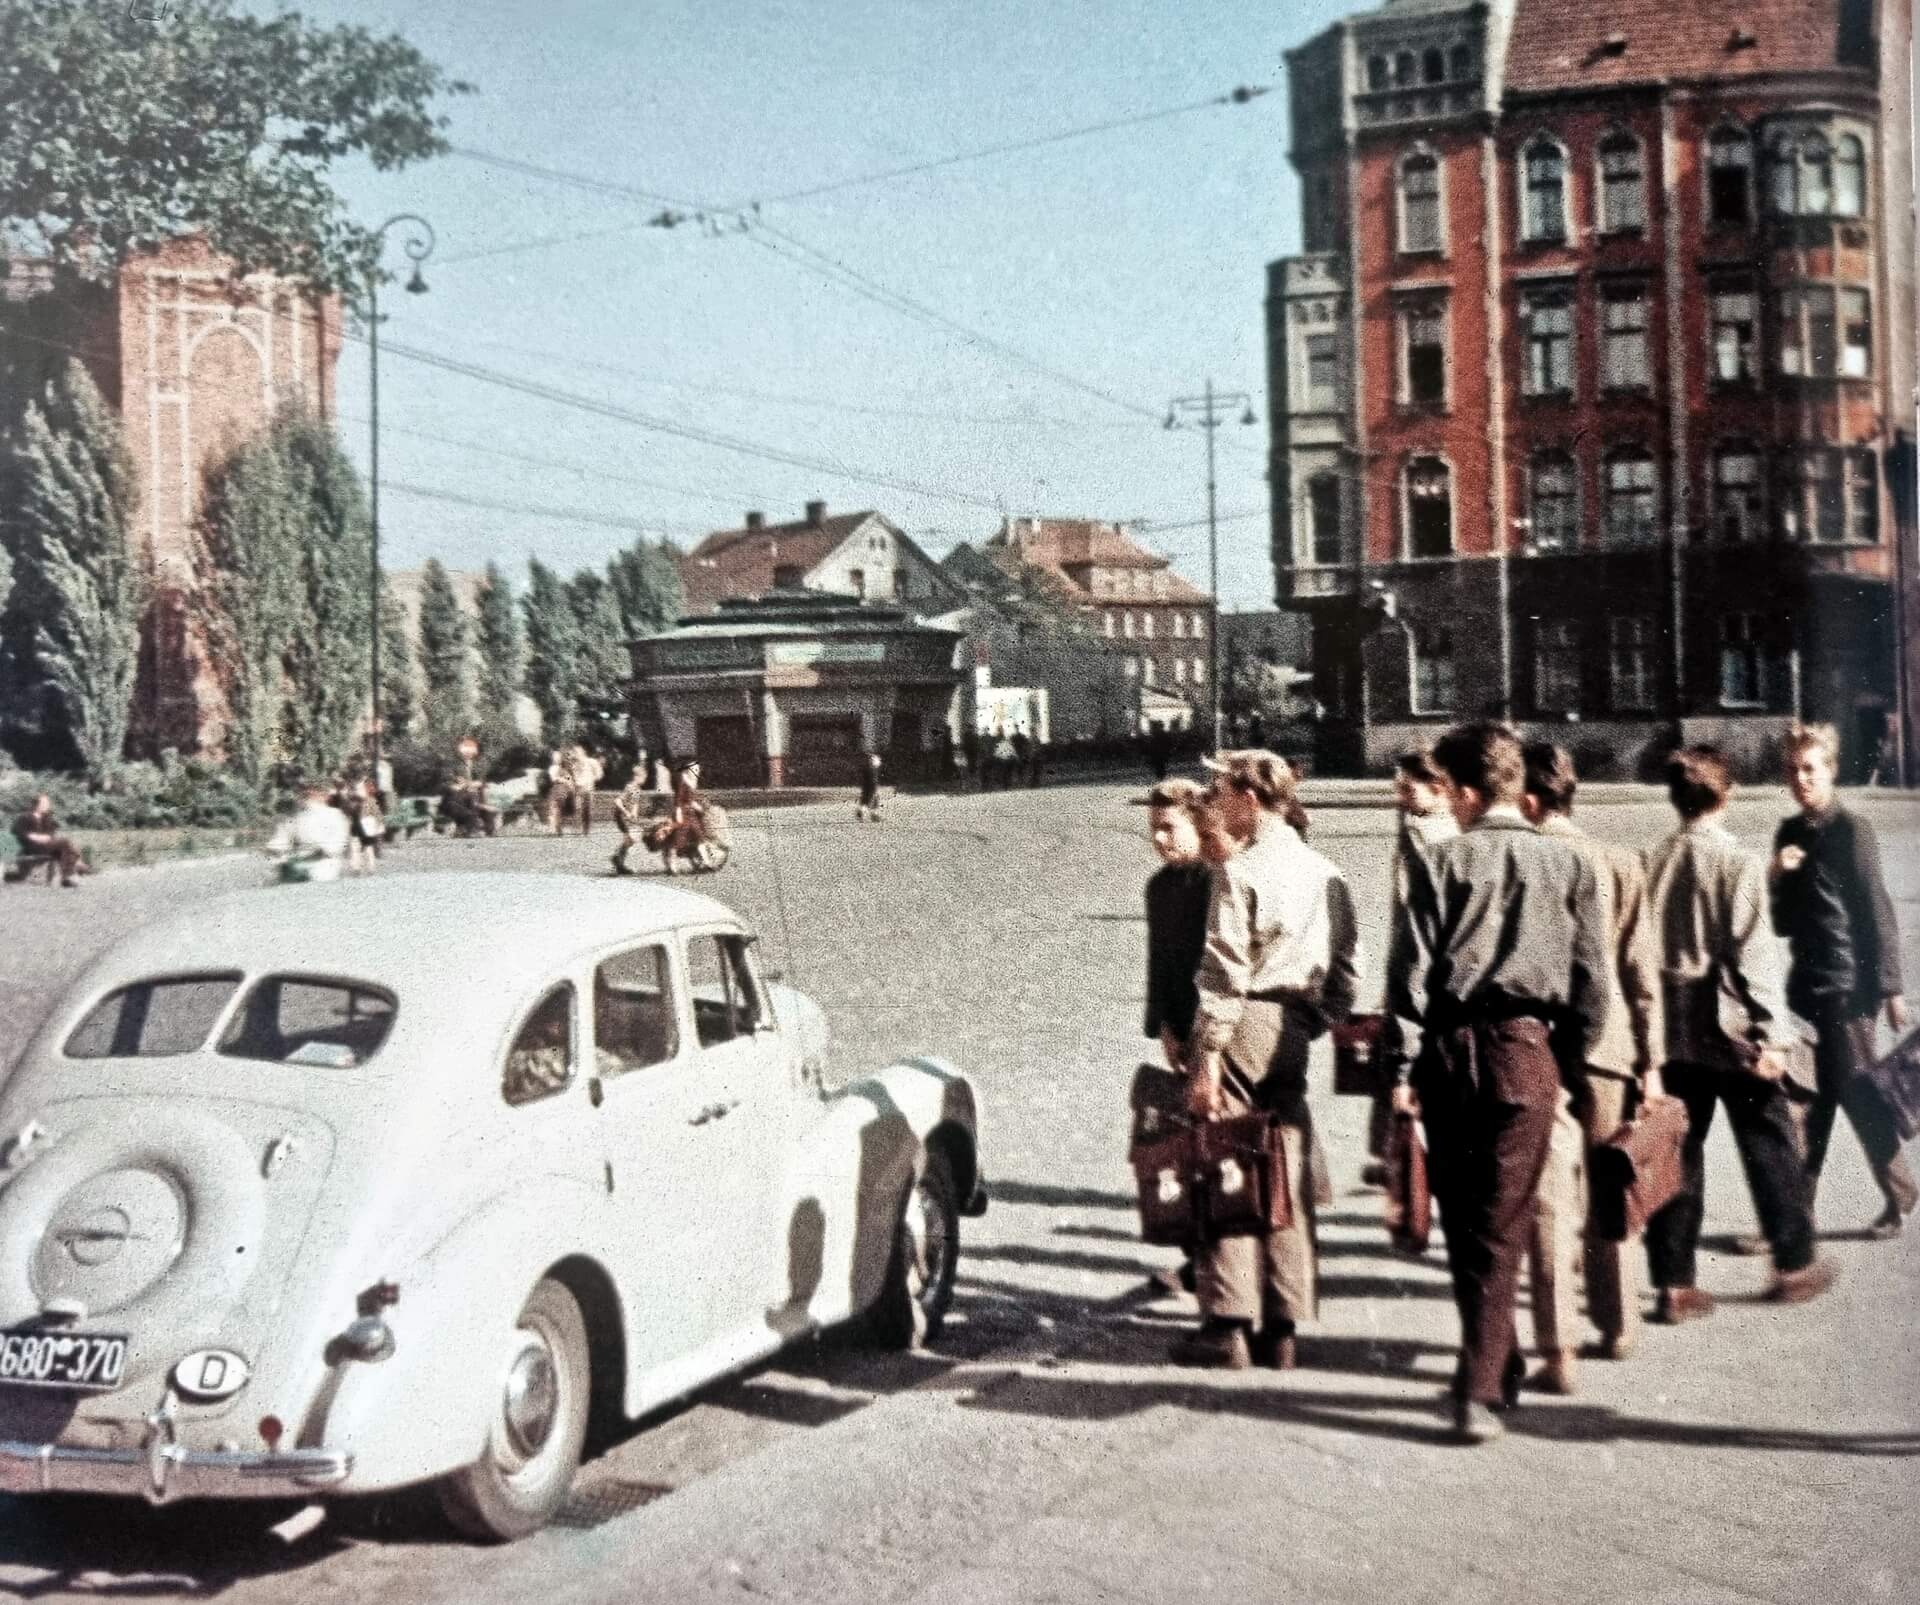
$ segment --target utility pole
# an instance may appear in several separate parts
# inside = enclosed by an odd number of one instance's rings
[[[1218,579],[1216,431],[1234,408],[1242,409],[1239,424],[1250,427],[1257,423],[1249,394],[1242,392],[1217,392],[1210,376],[1200,396],[1175,397],[1169,404],[1164,426],[1168,430],[1180,428],[1184,419],[1205,430],[1209,584],[1212,615],[1209,637],[1210,726],[1212,747],[1217,753],[1222,745],[1222,707],[1220,627],[1221,614]]]

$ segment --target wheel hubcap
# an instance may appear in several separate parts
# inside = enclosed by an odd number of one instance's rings
[[[558,1417],[560,1392],[557,1369],[547,1344],[539,1334],[524,1330],[520,1335],[523,1340],[508,1369],[504,1387],[503,1416],[508,1442],[517,1457],[531,1460],[546,1446]]]

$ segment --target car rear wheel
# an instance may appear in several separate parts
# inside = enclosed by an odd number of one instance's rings
[[[937,1148],[927,1154],[923,1172],[907,1193],[900,1212],[883,1292],[871,1312],[870,1325],[875,1339],[886,1346],[903,1349],[920,1349],[937,1337],[952,1299],[960,1245],[958,1192],[949,1161]]]
[[[449,1522],[463,1535],[485,1542],[509,1542],[544,1527],[567,1498],[582,1455],[589,1413],[591,1371],[585,1322],[575,1297],[561,1282],[548,1278],[536,1285],[523,1310],[495,1380],[486,1449],[479,1461],[446,1477],[437,1485],[441,1506]]]

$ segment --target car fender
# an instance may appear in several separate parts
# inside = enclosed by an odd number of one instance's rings
[[[425,1250],[394,1278],[400,1297],[383,1315],[395,1339],[391,1356],[371,1363],[330,1354],[331,1369],[300,1431],[301,1443],[347,1450],[355,1457],[349,1491],[390,1488],[444,1474],[479,1459],[496,1404],[500,1361],[528,1295],[541,1278],[560,1265],[598,1275],[611,1286],[611,1231],[602,1194],[578,1181],[550,1177],[493,1200]],[[605,1353],[624,1356],[624,1333]],[[616,1398],[624,1391],[624,1374],[610,1383]]]

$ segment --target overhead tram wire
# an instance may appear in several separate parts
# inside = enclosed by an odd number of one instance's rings
[[[383,478],[383,488],[409,496],[482,510],[620,530],[658,538],[665,527],[661,521],[626,518],[587,510],[533,503],[504,501],[471,494]]]

